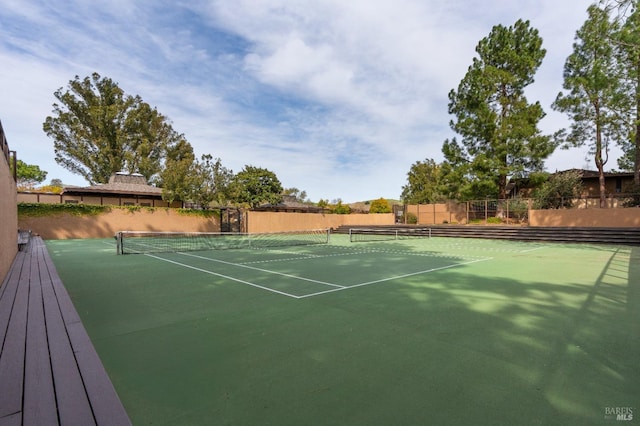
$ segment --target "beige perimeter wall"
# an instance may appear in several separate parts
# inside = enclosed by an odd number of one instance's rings
[[[640,208],[607,208],[605,209],[596,208],[592,209],[533,210],[529,210],[529,226],[544,226],[548,227],[561,226],[590,227],[640,227]]]
[[[17,252],[17,231],[18,227],[16,187],[8,164],[5,160],[1,149],[0,151],[0,284],[6,275]]]
[[[39,217],[19,217],[19,225],[21,229],[30,229],[45,239],[65,239],[104,238],[113,237],[117,231],[126,230],[144,231],[187,232],[218,232],[220,228],[219,217],[208,218],[179,214],[176,210],[161,208],[153,210],[146,210],[130,211],[126,209],[116,209],[97,215],[76,216],[67,214]]]
[[[63,239],[104,238],[113,237],[116,232],[122,230],[178,232],[220,232],[220,222],[218,217],[210,218],[180,214],[174,210],[161,208],[153,211],[143,210],[131,212],[125,209],[113,209],[109,212],[93,216],[76,216],[67,214],[39,217],[19,217],[19,227],[29,229],[46,239]],[[393,214],[360,214],[344,215],[301,213],[247,212],[243,218],[245,222],[244,231],[252,233],[291,231],[301,230],[335,228],[341,225],[386,225],[393,224]]]
[[[394,225],[394,217],[392,213],[374,214],[351,214],[347,215],[333,214],[293,213],[267,212],[257,212],[249,211],[245,217],[248,233],[278,232],[317,229],[336,228],[342,225],[358,225],[363,226],[372,225]]]
[[[20,229],[29,229],[47,239],[96,238],[110,238],[119,230],[157,231],[216,232],[220,230],[219,217],[208,218],[179,214],[176,210],[161,208],[152,211],[142,210],[131,212],[125,209],[113,209],[109,212],[94,216],[77,216],[65,214],[53,216],[16,218],[15,203],[2,203],[0,210],[0,245],[2,249],[0,257],[0,274],[3,278],[17,250],[16,239],[16,220]],[[315,229],[336,228],[342,225],[367,226],[394,224],[394,214],[352,214],[348,215],[268,212],[247,212],[244,216],[245,226],[243,230],[251,233],[276,232]],[[622,209],[530,210],[529,226],[634,227],[640,227],[640,208]],[[2,194],[10,199],[15,191]],[[5,190],[3,185],[0,190]]]

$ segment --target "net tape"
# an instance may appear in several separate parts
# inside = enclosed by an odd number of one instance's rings
[[[319,244],[325,244],[329,242],[330,229],[325,229],[269,233],[256,233],[252,234],[244,233],[168,232],[120,231],[116,233],[117,254],[136,254],[178,252],[210,250],[221,250],[247,248],[253,248],[257,249],[264,248]]]
[[[420,237],[423,238],[431,238],[431,228],[400,229],[392,228],[351,228],[349,231],[349,238],[350,242],[360,242],[398,240]]]

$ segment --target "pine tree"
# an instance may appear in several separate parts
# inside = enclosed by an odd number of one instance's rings
[[[577,147],[588,145],[599,174],[600,207],[606,207],[606,197],[604,167],[609,158],[609,144],[612,140],[619,140],[624,129],[622,116],[620,112],[623,99],[620,94],[620,81],[614,72],[616,65],[613,45],[608,42],[618,26],[610,21],[608,13],[593,4],[588,9],[588,19],[576,34],[573,53],[567,58],[564,69],[564,88],[566,93],[560,92],[553,105],[554,109],[568,114],[571,122],[569,131],[563,130],[557,133],[558,139],[563,143],[563,147]]]
[[[451,123],[452,129],[460,135],[460,142],[455,138],[442,144],[446,161],[442,171],[455,173],[460,180],[452,179],[444,178],[451,186],[448,191],[464,197],[495,197],[506,198],[508,180],[512,177],[522,177],[532,171],[542,170],[544,160],[556,149],[550,137],[542,135],[537,126],[545,114],[539,102],[529,103],[524,94],[525,88],[534,82],[534,75],[541,64],[546,52],[542,47],[542,39],[528,21],[519,20],[509,28],[500,25],[494,26],[489,36],[481,40],[476,48],[477,55],[457,89],[449,93],[449,112],[456,117]]]

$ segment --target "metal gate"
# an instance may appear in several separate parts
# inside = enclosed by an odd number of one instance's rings
[[[392,206],[394,217],[394,221],[399,224],[402,223],[406,223],[406,205],[401,205],[395,204]]]
[[[221,232],[241,232],[242,226],[241,222],[242,215],[240,209],[236,208],[221,208],[221,223],[220,221]]]

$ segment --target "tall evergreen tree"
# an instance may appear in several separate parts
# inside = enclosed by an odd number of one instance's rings
[[[488,196],[506,198],[509,177],[518,177],[543,168],[545,159],[556,149],[550,137],[543,135],[537,126],[545,114],[539,102],[530,104],[524,94],[525,88],[534,82],[534,76],[546,53],[537,30],[531,27],[528,21],[519,20],[509,28],[500,25],[494,26],[489,36],[481,40],[476,48],[477,55],[457,89],[449,93],[449,112],[456,117],[451,123],[451,128],[460,135],[460,142],[455,138],[444,142],[443,151],[446,161],[443,170],[457,174],[463,179],[457,188],[450,188],[449,192],[457,193],[466,197],[483,197]],[[444,180],[454,183],[456,179],[448,179]]]
[[[634,170],[634,182],[636,187],[640,187],[640,12],[636,6],[626,18],[620,30],[614,37],[613,44],[617,47],[618,77],[621,81],[621,85],[623,89],[623,96],[627,99],[620,104],[629,107],[626,116],[626,126],[627,137],[623,137],[619,142],[625,155],[618,160],[618,164],[622,169]]]
[[[576,34],[573,53],[567,58],[564,69],[564,82],[563,87],[567,92],[558,95],[553,105],[554,109],[568,114],[571,122],[569,131],[563,130],[556,134],[565,147],[578,147],[587,145],[594,157],[594,162],[599,173],[600,207],[606,207],[606,197],[604,168],[609,158],[609,144],[611,140],[620,140],[624,132],[623,118],[620,112],[623,108],[619,80],[614,72],[616,65],[613,45],[609,41],[618,26],[610,21],[608,13],[593,4],[588,9],[588,19]]]

